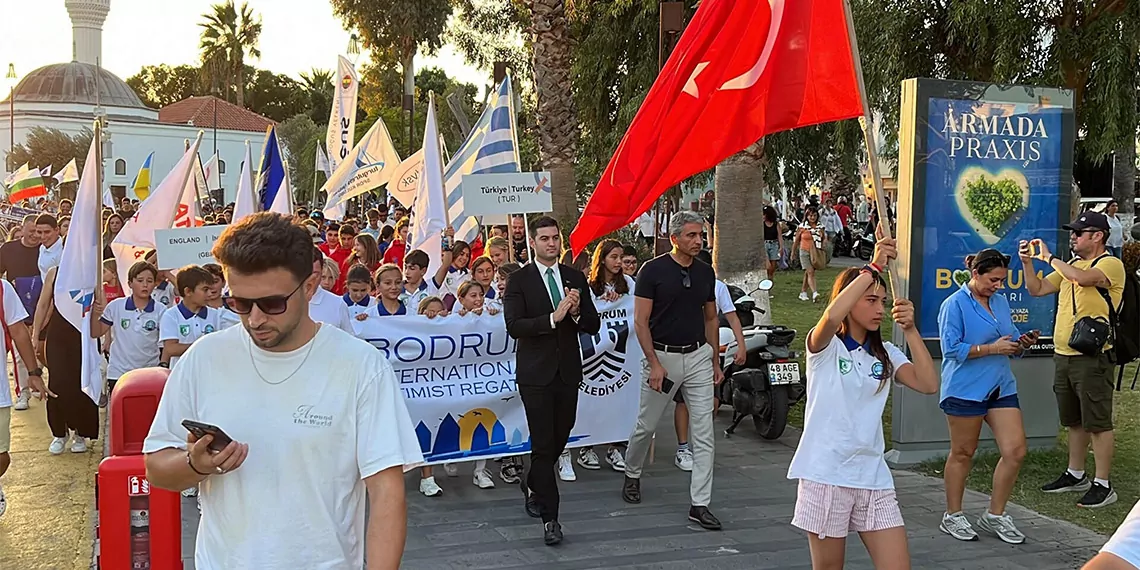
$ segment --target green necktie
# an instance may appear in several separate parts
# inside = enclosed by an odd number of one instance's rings
[[[554,271],[552,267],[546,269],[546,281],[552,300],[552,304],[556,310],[558,305],[562,301],[562,295],[554,276]]]

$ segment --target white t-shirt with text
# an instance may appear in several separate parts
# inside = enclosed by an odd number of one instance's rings
[[[407,471],[424,461],[415,431],[391,366],[376,348],[326,323],[309,344],[287,353],[272,353],[255,347],[244,327],[233,327],[205,337],[191,347],[169,377],[142,452],[151,453],[169,448],[186,449],[184,418],[216,425],[234,439],[250,447],[244,464],[230,473],[208,477],[200,486],[202,512],[195,548],[195,565],[199,570],[250,569],[359,569],[363,566],[365,491],[364,479],[394,466]]]

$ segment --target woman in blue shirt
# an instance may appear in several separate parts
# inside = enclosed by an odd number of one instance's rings
[[[978,527],[1010,544],[1021,544],[1026,538],[1013,523],[1005,508],[1026,452],[1026,441],[1016,389],[1016,381],[1011,370],[1009,358],[1020,353],[1037,341],[1037,331],[1022,335],[1014,325],[1007,297],[998,292],[1007,277],[1010,258],[993,249],[987,249],[966,258],[971,278],[941,304],[938,320],[941,348],[943,354],[940,405],[947,416],[952,447],[946,461],[944,475],[947,509],[939,529],[959,540],[972,541],[979,538],[962,510],[964,488],[978,442],[983,420],[990,426],[1001,455],[993,476],[993,488],[988,511],[977,519]]]

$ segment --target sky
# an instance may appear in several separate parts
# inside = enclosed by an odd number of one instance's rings
[[[217,0],[111,0],[111,9],[103,28],[102,66],[125,80],[145,65],[170,64],[197,64],[201,15]],[[297,78],[299,73],[314,68],[335,69],[337,56],[346,51],[350,35],[333,14],[327,0],[248,0],[249,5],[262,19],[263,29],[260,41],[261,58],[246,63]],[[44,65],[70,61],[72,57],[71,22],[62,0],[4,0],[5,20],[26,25],[8,25],[0,36],[0,78],[7,71],[8,63],[14,63],[18,78]],[[438,66],[457,79],[480,86],[489,82],[490,71],[483,72],[465,64],[461,55],[446,45],[436,57],[418,57],[416,67]],[[368,59],[365,52],[360,61]]]

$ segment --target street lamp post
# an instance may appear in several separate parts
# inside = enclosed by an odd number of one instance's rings
[[[10,172],[14,170],[14,166],[11,164],[12,160],[12,154],[14,150],[14,90],[17,78],[14,66],[14,63],[9,63],[6,79],[10,86],[9,107],[10,144],[8,155],[6,159],[7,169]]]

